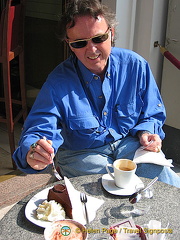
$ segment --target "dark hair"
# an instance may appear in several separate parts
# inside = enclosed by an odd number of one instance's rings
[[[60,40],[64,40],[67,37],[66,34],[67,27],[70,28],[74,26],[76,17],[83,16],[91,16],[96,19],[97,19],[99,15],[103,16],[107,23],[108,27],[115,27],[116,23],[115,14],[106,6],[102,4],[101,4],[99,0],[70,0],[65,11],[62,16],[59,22],[58,28],[59,30],[58,36]]]

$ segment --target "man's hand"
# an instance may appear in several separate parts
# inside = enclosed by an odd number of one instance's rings
[[[144,146],[144,150],[146,150],[154,152],[160,152],[162,145],[162,141],[159,136],[158,134],[153,134],[146,132],[142,134],[140,134],[139,139],[141,145]]]
[[[31,145],[30,150],[29,150],[26,158],[27,162],[33,169],[37,170],[41,170],[45,169],[48,165],[52,163],[54,155],[54,150],[52,147],[52,141],[48,140],[40,139],[42,140],[37,141],[35,144]]]

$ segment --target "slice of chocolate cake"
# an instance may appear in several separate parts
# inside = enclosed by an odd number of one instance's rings
[[[51,189],[49,191],[47,199],[48,201],[53,200],[57,201],[56,202],[61,204],[65,211],[67,216],[71,219],[72,219],[72,207],[68,193],[66,186],[62,184],[58,184],[56,185]]]

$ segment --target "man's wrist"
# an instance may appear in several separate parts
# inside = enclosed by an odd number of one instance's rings
[[[141,132],[141,130],[137,132],[137,136],[140,138],[143,134],[150,134],[152,133],[146,130],[142,130]]]

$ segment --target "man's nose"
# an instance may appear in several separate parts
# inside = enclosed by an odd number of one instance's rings
[[[89,40],[86,47],[90,49],[97,49],[97,44],[95,43],[91,40]]]

